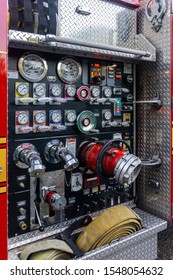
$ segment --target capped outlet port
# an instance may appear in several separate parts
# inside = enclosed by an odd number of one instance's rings
[[[25,231],[27,228],[27,224],[23,221],[22,220],[19,224],[20,229],[23,231]]]

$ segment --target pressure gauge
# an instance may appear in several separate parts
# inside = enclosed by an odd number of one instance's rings
[[[36,54],[31,53],[29,54],[25,54],[19,59],[18,64],[19,72],[24,79],[31,82],[38,82],[40,81],[46,76],[48,68],[46,60],[42,58]]]
[[[22,112],[20,113],[19,113],[17,117],[17,121],[20,125],[24,125],[28,123],[29,121],[29,117],[27,113],[23,112]]]
[[[76,112],[74,111],[68,111],[66,115],[66,117],[67,121],[72,123],[73,122],[75,121],[77,116],[76,117]]]
[[[22,96],[24,96],[29,93],[29,85],[26,83],[21,83],[17,86],[17,90],[16,88],[18,94]]]
[[[100,88],[98,87],[92,87],[91,91],[92,97],[97,98],[100,96]]]
[[[67,89],[67,93],[69,97],[74,97],[76,92],[76,88],[71,86],[68,86]]]
[[[105,88],[104,88],[103,92],[105,97],[109,98],[110,96],[111,98],[112,93],[111,88],[107,87]]]
[[[107,120],[107,121],[111,119],[112,115],[111,111],[105,111],[103,115],[105,120]]]
[[[34,117],[36,122],[36,123],[40,124],[45,123],[46,119],[46,116],[44,112],[38,111],[35,115]]]
[[[60,96],[61,94],[61,85],[57,84],[53,84],[55,85],[52,85],[51,90],[52,95],[56,97]]]
[[[46,94],[46,88],[45,84],[41,83],[37,84],[35,84],[33,85],[34,89],[34,92],[36,96],[40,97]]]
[[[60,60],[57,66],[57,71],[59,76],[62,81],[68,84],[74,83],[78,81],[79,80],[81,76],[82,70],[80,63],[74,59],[70,57],[65,57],[61,60]]]
[[[59,123],[60,122],[62,118],[61,114],[57,111],[53,111],[51,115],[51,120],[55,123]]]

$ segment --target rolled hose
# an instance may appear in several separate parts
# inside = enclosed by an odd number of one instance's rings
[[[83,230],[78,237],[76,241],[76,244],[80,250],[84,253],[104,245],[108,244],[112,241],[123,237],[142,229],[142,222],[140,218],[132,209],[125,206],[119,205],[121,206],[116,206],[109,209],[103,213],[94,220],[87,226]]]
[[[19,255],[20,260],[68,260],[72,258],[73,256],[73,252],[71,248],[67,245],[65,241],[59,240],[44,240],[32,244],[25,247],[20,256]]]

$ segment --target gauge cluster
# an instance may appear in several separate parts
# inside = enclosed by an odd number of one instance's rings
[[[58,131],[62,136],[66,132],[67,135],[72,134],[77,130],[79,134],[82,133],[90,135],[101,132],[122,128],[130,127],[133,120],[133,65],[128,63],[121,63],[88,59],[88,60],[80,58],[48,54],[41,54],[30,52],[24,53],[19,50],[15,57],[15,68],[13,62],[10,70],[17,73],[18,79],[9,79],[10,87],[10,94],[9,98],[10,104],[10,110],[15,111],[15,116],[24,114],[26,110],[28,119],[26,123],[20,123],[17,117],[15,117],[15,125],[13,131],[11,129],[9,134],[23,135],[23,137],[38,137],[37,135],[45,136],[48,133],[53,136]],[[89,111],[89,116],[81,122],[81,113],[83,118],[83,111]],[[40,123],[36,118],[40,115],[44,121]],[[12,104],[15,104],[14,108]]]
[[[117,183],[114,187],[104,181],[97,174],[78,168],[71,172],[64,171],[67,165],[63,164],[58,156],[55,162],[51,156],[59,152],[53,144],[50,154],[45,153],[45,147],[49,147],[48,143],[61,143],[71,154],[78,159],[78,151],[81,143],[93,139],[104,141],[110,139],[123,139],[133,148],[133,118],[134,112],[133,108],[134,86],[133,81],[134,69],[132,64],[88,58],[82,58],[50,53],[28,52],[18,49],[9,49],[9,93],[8,97],[9,157],[9,174],[15,174],[9,177],[9,213],[12,217],[13,223],[9,225],[9,235],[12,236],[24,233],[38,228],[38,224],[35,220],[33,196],[41,202],[39,211],[42,222],[48,225],[58,222],[57,218],[51,216],[49,207],[45,206],[45,200],[41,198],[42,193],[36,193],[38,189],[37,182],[43,188],[57,188],[65,198],[67,202],[64,212],[64,219],[66,220],[121,203],[131,198],[131,192],[127,192],[128,198],[121,187]],[[37,180],[30,177],[27,171],[16,166],[14,162],[14,151],[18,146],[22,148],[25,143],[35,147],[42,161],[42,166],[46,168],[45,175]],[[20,204],[26,211],[25,215],[21,216],[18,210]],[[21,219],[27,226],[23,231],[19,225]],[[70,155],[61,154],[63,159]],[[126,150],[127,146],[121,146]]]

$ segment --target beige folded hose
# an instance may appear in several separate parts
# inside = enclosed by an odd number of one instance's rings
[[[130,234],[142,228],[142,223],[139,217],[132,209],[125,206],[116,206],[109,209],[96,218],[88,225],[84,229],[77,238],[76,243],[77,247],[84,253],[99,247],[103,245],[108,244],[113,240],[118,239],[122,237]],[[65,260],[73,258],[74,254],[72,250],[65,241],[54,239],[52,240],[43,240],[27,246],[20,255],[20,259],[23,260],[29,259],[30,260]]]
[[[20,255],[20,259],[23,260],[67,260],[72,258],[73,256],[73,252],[70,247],[69,247],[65,241],[54,239],[56,240],[45,240],[37,242],[33,244],[29,245],[24,249]]]
[[[141,219],[139,217],[132,209],[125,206],[120,205],[109,209],[103,213],[94,220],[87,226],[84,229],[76,240],[76,244],[82,252],[87,252],[94,249],[106,244],[109,244],[112,240],[117,239],[130,234],[136,231],[141,229],[142,227]]]

